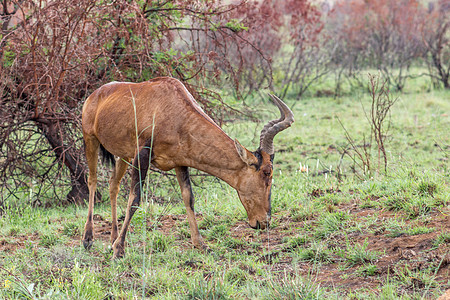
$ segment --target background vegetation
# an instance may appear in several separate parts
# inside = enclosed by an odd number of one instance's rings
[[[109,299],[162,298],[219,299],[320,299],[324,298],[367,299],[434,299],[449,287],[450,202],[448,157],[449,145],[450,4],[446,1],[356,1],[312,2],[302,0],[233,2],[209,1],[3,1],[0,6],[0,192],[0,299]],[[111,263],[109,244],[109,205],[106,196],[96,207],[96,243],[90,253],[81,248],[80,239],[86,215],[86,170],[80,127],[82,101],[95,89],[111,80],[142,81],[157,76],[172,76],[181,79],[202,106],[231,135],[251,149],[257,144],[262,123],[276,116],[276,108],[267,102],[266,92],[275,91],[293,108],[296,120],[292,128],[277,136],[273,196],[273,221],[268,231],[254,231],[246,225],[246,213],[233,190],[216,179],[197,172],[193,177],[201,231],[212,251],[206,254],[190,248],[188,225],[173,174],[152,172],[146,190],[146,199],[134,218],[125,259]],[[108,169],[102,168],[102,195],[106,195]],[[119,215],[124,212],[127,187],[121,191]]]

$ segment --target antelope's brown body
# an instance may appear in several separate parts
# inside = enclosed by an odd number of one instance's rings
[[[93,244],[93,209],[97,178],[97,161],[100,145],[118,158],[110,182],[110,194],[112,213],[112,224],[111,239],[114,251],[114,258],[123,256],[127,228],[140,200],[140,182],[144,180],[150,163],[162,170],[167,171],[175,168],[190,226],[192,243],[197,247],[204,247],[198,230],[194,212],[194,199],[189,178],[188,167],[196,168],[222,179],[236,190],[248,214],[250,226],[264,228],[268,225],[270,218],[270,194],[272,174],[273,136],[278,132],[288,127],[293,121],[292,113],[281,100],[272,98],[280,109],[282,118],[266,125],[262,132],[260,149],[252,153],[231,138],[207,115],[203,111],[182,83],[174,78],[163,77],[140,83],[112,82],[101,87],[88,97],[83,107],[82,118],[82,126],[86,149],[86,155],[90,172],[88,181],[90,193],[88,219],[86,223],[83,241],[87,249]],[[120,181],[126,171],[128,164],[133,161],[134,167],[132,173],[132,190],[129,197],[126,217],[119,235],[117,224],[116,201]],[[280,128],[275,127],[280,124]]]

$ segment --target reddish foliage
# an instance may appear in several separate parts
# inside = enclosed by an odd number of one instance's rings
[[[326,47],[327,42],[323,32],[324,24],[322,17],[322,13],[319,7],[315,6],[308,1],[302,0],[291,0],[283,2],[282,10],[287,19],[284,30],[289,31],[289,38],[284,42],[288,45],[294,46],[292,50],[284,51],[281,54],[282,59],[281,66],[282,73],[281,77],[282,97],[286,95],[289,90],[293,90],[297,99],[307,90],[310,85],[328,72],[327,66],[329,59],[329,53]]]
[[[423,46],[420,35],[419,27],[423,19],[424,11],[418,0],[382,0],[378,1],[372,0],[354,0],[350,1],[338,1],[330,16],[330,29],[338,47],[335,58],[335,62],[348,69],[351,74],[355,69],[368,68],[378,68],[388,80],[399,90],[403,88],[407,75],[405,71],[410,67],[413,61],[423,55]]]
[[[86,195],[85,170],[79,126],[80,115],[83,98],[97,87],[111,80],[130,81],[141,81],[161,75],[178,77],[183,81],[191,81],[188,87],[208,112],[224,112],[215,108],[212,102],[221,104],[219,95],[203,87],[206,80],[219,81],[221,73],[230,77],[231,85],[238,89],[239,80],[234,72],[234,61],[243,61],[248,49],[256,49],[254,59],[269,64],[258,47],[251,44],[254,40],[241,36],[240,24],[233,24],[231,19],[235,14],[252,24],[261,24],[251,2],[223,5],[218,1],[164,1],[160,2],[144,1],[91,1],[87,0],[67,1],[23,1],[2,1],[8,5],[1,7],[2,35],[0,54],[1,81],[0,88],[0,146],[1,150],[0,163],[1,187],[12,190],[26,186],[32,178],[53,183],[65,165],[70,175],[72,192],[69,196],[69,200],[81,201]],[[56,160],[45,158],[56,154]],[[18,21],[11,16],[18,16]]]
[[[212,39],[211,50],[218,53],[220,58],[223,54],[212,47],[219,45],[223,48],[235,54],[230,61],[221,62],[216,65],[217,71],[226,70],[235,75],[235,92],[237,96],[245,98],[249,94],[267,86],[273,90],[271,57],[282,57],[283,63],[278,66],[282,79],[283,97],[292,81],[302,86],[300,93],[304,91],[307,85],[303,89],[302,78],[312,70],[311,61],[315,62],[310,56],[319,46],[319,35],[323,28],[320,11],[307,0],[273,1],[265,0],[263,1],[251,1],[241,4],[236,10],[230,11],[228,19],[237,19],[244,29],[232,36],[224,34],[219,30],[208,37]],[[287,52],[281,47],[287,44],[292,45],[296,48]],[[288,62],[283,61],[285,56],[289,58]]]
[[[437,5],[430,5],[428,13],[424,20],[421,32],[423,41],[427,50],[427,60],[430,71],[430,76],[437,81],[442,83],[445,88],[450,89],[450,40],[449,36],[450,28],[450,0],[439,0]]]

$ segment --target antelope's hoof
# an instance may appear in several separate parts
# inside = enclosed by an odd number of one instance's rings
[[[83,237],[82,239],[84,248],[87,250],[91,249],[93,244],[94,238],[93,230],[92,227],[88,226],[86,226],[84,232]]]
[[[125,253],[123,252],[125,251],[117,251],[119,252],[114,251],[112,258],[112,260],[115,260],[123,258]]]
[[[120,259],[124,257],[125,253],[124,248],[123,246],[119,246],[119,245],[115,243],[113,246],[113,253],[112,260]]]
[[[85,238],[87,239],[83,239],[83,245],[86,250],[90,250],[92,247],[93,243],[93,239],[91,238]]]
[[[212,251],[205,243],[201,242],[194,244],[194,248],[198,249],[199,250],[204,253],[212,253]]]

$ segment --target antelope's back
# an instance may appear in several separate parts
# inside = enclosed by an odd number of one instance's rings
[[[85,137],[96,137],[99,141],[108,151],[117,156],[131,158],[135,156],[137,140],[141,146],[152,139],[154,145],[169,145],[179,143],[185,134],[199,126],[208,126],[212,125],[219,128],[210,117],[206,115],[182,83],[176,79],[168,77],[160,77],[142,83],[114,82],[104,85],[92,93],[84,104],[82,112],[82,126]]]

